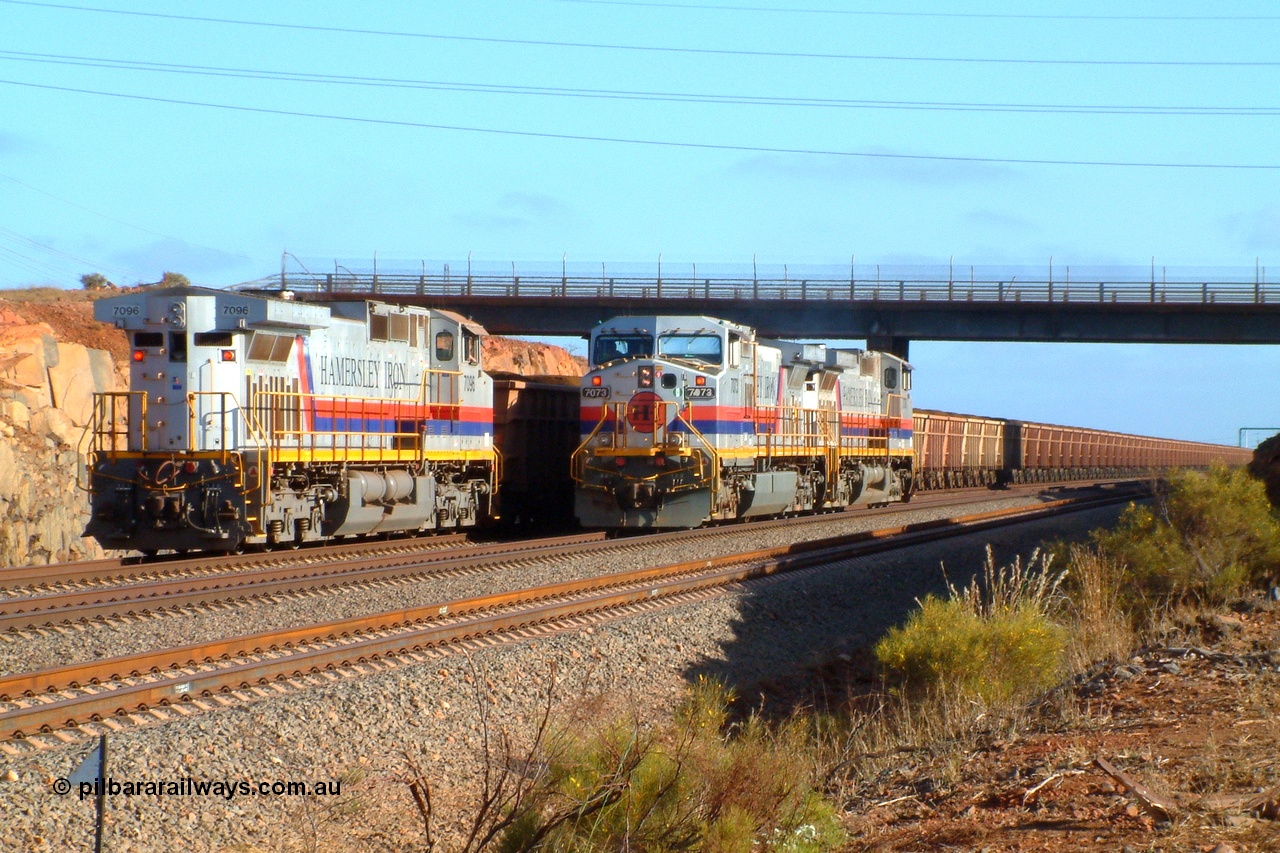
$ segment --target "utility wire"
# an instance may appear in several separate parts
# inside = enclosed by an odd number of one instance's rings
[[[792,154],[919,161],[1028,165],[1089,166],[1144,168],[1265,171],[1280,170],[1280,165],[1097,160],[1079,160],[1036,158],[1011,158],[928,155],[705,143],[489,128],[361,117],[185,100],[33,83],[0,79],[0,84],[37,89],[141,101],[261,114],[319,119],[356,123],[507,136],[676,148],[757,153]]]
[[[98,269],[123,273],[130,272],[123,268],[105,264],[77,256],[33,239],[4,227],[0,227],[0,235],[8,238],[18,244],[27,248],[42,251],[56,258],[69,260]]]
[[[1224,106],[1041,104],[981,102],[905,101],[789,97],[551,87],[355,76],[214,66],[190,65],[0,50],[0,60],[67,66],[100,68],[238,79],[254,79],[384,88],[597,99],[764,106],[921,111],[1116,115],[1247,116],[1280,116],[1280,106]]]
[[[84,206],[78,203],[48,192],[7,174],[0,173],[0,178],[21,186],[28,190],[106,220],[155,237],[176,242],[190,247],[202,249],[226,256],[257,263],[260,261],[244,255],[210,247],[151,230]],[[15,85],[36,85],[32,84],[16,83]]]
[[[1231,67],[1278,67],[1280,61],[1101,60],[957,57],[797,52],[637,45],[450,35],[416,32],[310,25],[111,9],[24,0],[0,0],[5,4],[157,19],[330,33],[385,36],[455,42],[696,55],[737,56],[764,58],[813,59],[897,62],[1018,65],[1081,66]]]
[[[685,11],[739,11],[793,14],[810,14],[867,17],[948,19],[1035,20],[1117,21],[1235,22],[1268,21],[1280,20],[1280,16],[1264,15],[1088,15],[1054,14],[925,12],[753,6],[745,5],[717,5],[696,3],[644,2],[640,0],[557,0],[562,2],[592,5],[657,8]]]
[[[55,279],[73,275],[73,271],[69,268],[61,267],[42,259],[32,257],[9,247],[0,244],[0,262],[6,263],[34,275],[55,278]]]

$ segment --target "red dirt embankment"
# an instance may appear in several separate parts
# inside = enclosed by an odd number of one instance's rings
[[[23,291],[14,293],[12,299],[0,298],[0,350],[5,349],[6,333],[20,333],[20,327],[46,324],[45,333],[51,334],[60,342],[73,343],[108,352],[118,366],[125,364],[129,355],[128,339],[123,331],[94,320],[92,296],[80,291]],[[513,373],[525,376],[581,376],[586,370],[585,360],[553,345],[492,336],[484,342],[483,357],[486,370],[491,373]]]

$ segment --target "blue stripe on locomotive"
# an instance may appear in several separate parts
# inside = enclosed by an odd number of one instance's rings
[[[721,435],[737,435],[770,434],[776,431],[777,425],[771,424],[757,424],[749,419],[709,419],[693,418],[693,427],[705,437]],[[873,434],[873,430],[865,427],[843,427],[841,433],[844,437],[868,437]],[[886,437],[893,439],[911,440],[914,430],[889,428]],[[685,433],[690,432],[685,423],[679,419],[673,419],[667,427],[668,433]],[[885,437],[885,430],[874,431],[881,437]]]
[[[424,432],[429,435],[482,436],[493,431],[491,423],[476,421],[456,421],[436,419],[424,421],[398,421],[394,419],[385,419],[350,417],[334,417],[314,415],[315,432],[361,433],[380,434],[418,434]]]

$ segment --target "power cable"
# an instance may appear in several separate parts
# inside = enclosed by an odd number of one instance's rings
[[[1280,116],[1280,107],[1225,106],[1221,107],[1132,105],[1042,104],[977,102],[890,101],[886,100],[789,97],[551,87],[321,74],[317,73],[149,62],[93,57],[0,50],[0,60],[16,61],[63,66],[99,68],[239,79],[254,79],[384,88],[597,99],[763,106],[916,111],[1113,115],[1204,116]]]
[[[113,271],[119,273],[130,273],[123,268],[105,264],[80,257],[40,242],[4,227],[0,227],[0,234],[28,248],[42,251],[56,257],[66,259],[101,270]]]
[[[0,261],[35,275],[59,278],[73,274],[70,269],[56,266],[46,261],[27,255],[3,245],[0,245]]]
[[[1091,160],[925,155],[879,152],[869,152],[688,142],[463,126],[361,117],[195,101],[58,86],[0,79],[0,84],[37,89],[141,101],[261,114],[319,119],[377,125],[533,138],[612,143],[658,147],[761,153],[792,154],[919,161],[983,163],[990,164],[1079,166],[1264,171],[1280,170],[1280,165]]]
[[[821,53],[637,45],[450,35],[428,33],[298,24],[110,9],[23,0],[0,0],[5,4],[156,19],[329,33],[399,37],[454,42],[639,52],[770,58],[1012,65],[1089,66],[1224,67],[1278,67],[1280,61],[1115,60],[998,58]]]
[[[686,11],[738,11],[793,14],[805,14],[871,17],[946,19],[1033,20],[1113,21],[1243,22],[1280,20],[1280,16],[1264,15],[1080,15],[1058,14],[925,12],[752,6],[742,5],[721,5],[688,3],[643,2],[639,0],[557,0],[561,2],[589,5],[658,8]]]
[[[256,263],[261,261],[241,254],[211,247],[185,240],[181,238],[154,231],[87,207],[75,202],[48,192],[7,174],[0,173],[0,178],[11,182],[38,194],[98,217],[146,234],[163,239],[173,241],[194,248],[202,249],[226,256]],[[15,85],[36,85],[19,83]]]

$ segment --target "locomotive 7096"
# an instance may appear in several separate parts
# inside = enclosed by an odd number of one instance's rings
[[[132,346],[129,391],[96,395],[94,420],[89,429],[91,516],[87,531],[107,549],[234,550],[247,545],[287,545],[346,536],[471,526],[490,515],[499,461],[493,438],[492,382],[480,367],[482,328],[451,312],[361,301],[320,305],[219,290],[176,288],[107,298],[95,303],[95,318],[127,330]]]
[[[689,528],[711,521],[909,500],[913,486],[911,365],[890,354],[758,338],[751,328],[716,319],[692,316],[617,317],[597,325],[590,335],[590,368],[581,385],[582,442],[573,457],[576,514],[583,526],[599,528]]]

